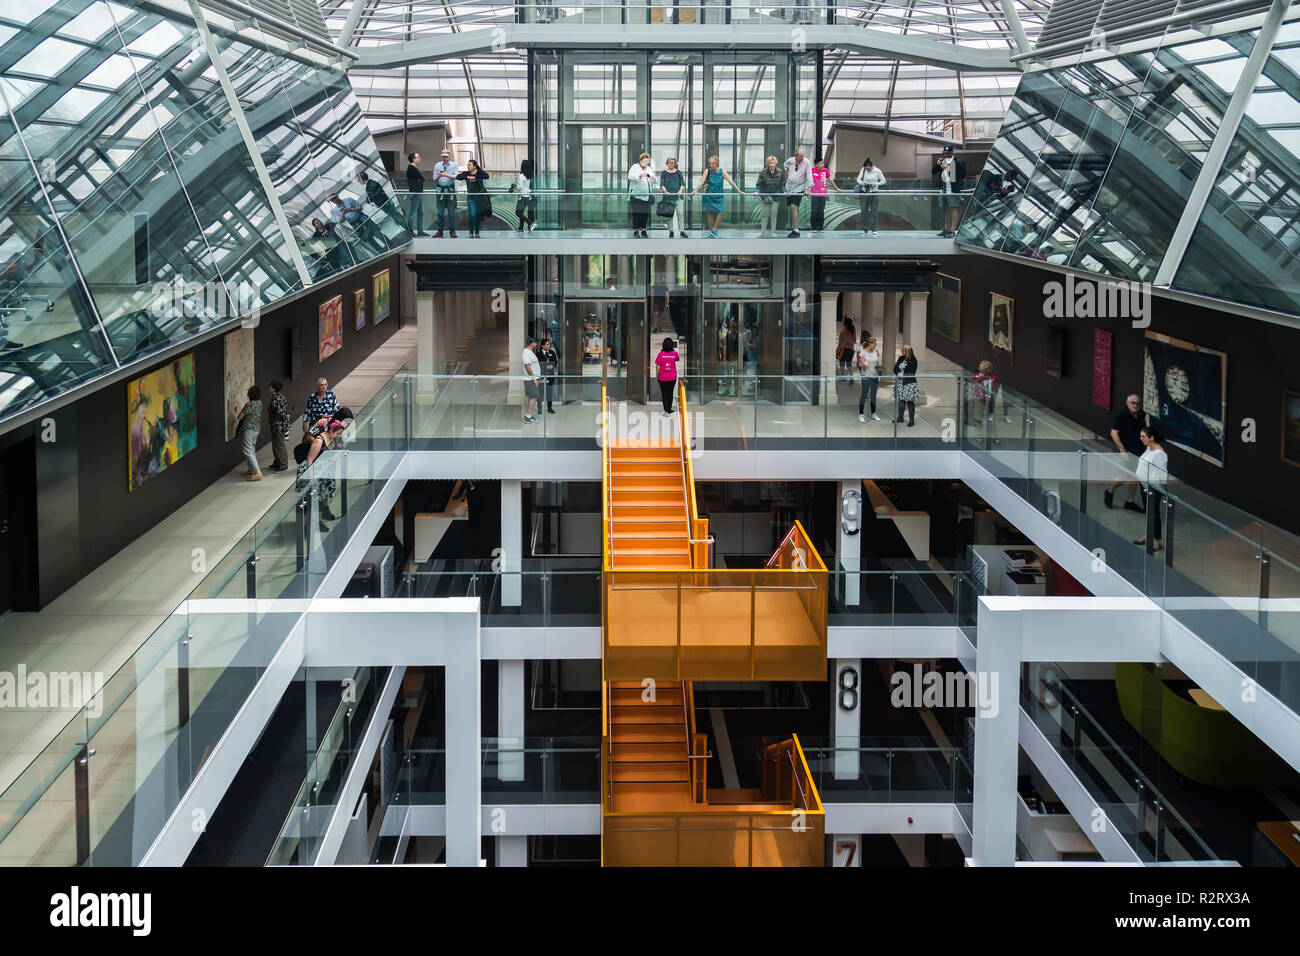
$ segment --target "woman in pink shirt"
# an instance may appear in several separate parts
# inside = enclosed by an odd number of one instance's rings
[[[810,190],[811,218],[811,227],[813,231],[822,231],[824,227],[824,216],[828,193],[828,183],[830,176],[824,157],[819,157],[811,171],[812,184]]]
[[[673,402],[677,381],[677,366],[680,359],[679,353],[675,349],[675,341],[669,337],[664,339],[661,351],[655,356],[654,363],[657,369],[657,376],[660,386],[663,405],[665,415],[671,415],[673,411]]]

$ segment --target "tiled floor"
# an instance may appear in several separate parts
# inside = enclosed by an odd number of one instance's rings
[[[21,665],[27,672],[72,671],[102,673],[106,682],[186,598],[212,568],[247,535],[259,519],[292,482],[292,470],[277,474],[265,470],[262,482],[248,483],[240,476],[241,464],[69,589],[39,613],[13,613],[0,620],[0,670],[15,674]],[[51,708],[0,708],[0,791],[9,785],[75,714],[74,710]],[[342,402],[358,411],[395,372],[414,360],[416,330],[413,325],[400,330],[334,387]],[[264,463],[270,459],[269,445],[259,454]]]

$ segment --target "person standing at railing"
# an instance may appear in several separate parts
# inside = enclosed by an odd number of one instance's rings
[[[900,346],[900,354],[893,367],[895,379],[894,392],[897,409],[896,423],[902,423],[905,409],[908,414],[908,427],[913,427],[915,423],[915,406],[920,397],[919,388],[915,376],[918,366],[918,362],[909,343]]]
[[[979,363],[978,370],[972,378],[973,396],[976,402],[977,413],[990,427],[993,422],[998,394],[1000,390],[1000,381],[993,371],[992,362],[985,360]],[[1010,424],[1010,417],[1006,416],[1007,423]]]
[[[864,342],[856,353],[856,361],[861,377],[861,390],[858,411],[858,423],[865,423],[864,411],[869,399],[872,421],[878,422],[882,420],[877,413],[877,397],[879,385],[879,378],[883,365],[883,357],[876,339],[871,334],[866,334]]]
[[[669,337],[663,340],[661,351],[656,356],[654,361],[657,371],[657,377],[660,387],[663,406],[663,415],[668,416],[673,413],[673,399],[676,392],[678,375],[677,368],[681,356],[675,349],[675,341]]]
[[[939,206],[944,216],[944,230],[938,234],[946,238],[956,237],[960,211],[960,202],[957,194],[965,177],[965,161],[954,155],[953,147],[947,145],[931,169],[940,193]]]
[[[451,158],[450,150],[443,149],[441,153],[441,159],[434,167],[432,176],[436,197],[436,231],[433,237],[440,238],[444,233],[444,220],[451,237],[456,239],[456,202],[455,183],[460,172],[458,165]]]
[[[524,384],[525,398],[523,421],[529,424],[536,424],[538,420],[533,413],[538,406],[540,395],[541,369],[536,350],[538,346],[538,340],[534,337],[529,337],[522,355],[522,363],[525,380]]]
[[[799,238],[799,206],[805,193],[809,191],[811,184],[811,165],[806,158],[803,149],[797,149],[794,155],[785,161],[784,168],[786,172],[785,192],[791,227],[786,238]]]
[[[886,179],[882,171],[873,164],[873,160],[869,157],[865,159],[855,182],[855,191],[860,197],[860,215],[863,231],[868,235],[876,235],[878,229],[879,189],[886,184]]]
[[[469,234],[471,238],[479,238],[482,219],[491,213],[491,201],[487,191],[486,182],[490,177],[474,158],[467,159],[467,168],[457,174],[456,179],[466,182]]]
[[[1162,529],[1160,509],[1164,501],[1167,484],[1169,458],[1163,446],[1164,436],[1157,428],[1149,425],[1141,428],[1140,438],[1145,448],[1137,464],[1137,478],[1145,493],[1145,510],[1148,515],[1152,534],[1152,543],[1149,550],[1153,552],[1162,550]],[[1144,536],[1134,540],[1134,544],[1145,545],[1148,539]]]
[[[418,166],[421,157],[418,152],[409,152],[408,157],[408,166],[406,174],[409,196],[409,210],[407,220],[407,228],[412,235],[425,236],[423,221],[423,205],[424,177]]]
[[[520,165],[520,169],[515,183],[511,185],[509,192],[518,192],[520,198],[517,201],[515,210],[519,223],[519,232],[530,231],[536,228],[535,214],[536,200],[532,195],[531,184],[533,176],[533,164],[531,160],[523,159]]]
[[[685,193],[686,178],[683,172],[678,169],[676,158],[668,157],[665,161],[665,171],[660,175],[659,184],[665,199],[661,200],[661,204],[666,202],[672,205],[672,213],[668,223],[668,237],[672,238],[675,234],[686,239],[687,233],[681,226],[682,219],[681,198]]]
[[[721,168],[719,156],[715,155],[708,159],[708,168],[693,192],[705,192],[702,207],[708,237],[720,238],[718,228],[725,210],[725,202],[723,193],[724,183],[730,184],[733,189],[742,196],[745,194],[726,171]]]
[[[780,168],[776,156],[768,156],[764,167],[759,173],[757,179],[757,189],[761,204],[761,226],[760,237],[769,236],[775,232],[779,206],[779,197],[783,194],[786,175],[785,170]]]
[[[553,406],[555,396],[556,380],[560,361],[558,353],[553,346],[552,340],[548,337],[542,340],[540,351],[540,360],[544,378],[543,383],[544,398],[547,412],[554,414],[555,410]]]
[[[818,157],[811,171],[810,204],[811,208],[810,225],[813,232],[820,232],[824,230],[825,220],[825,212],[828,196],[828,184],[830,180],[830,174],[824,157]]]
[[[657,176],[653,167],[650,163],[650,154],[643,152],[628,171],[630,212],[633,236],[639,238],[648,238],[648,229],[652,197],[652,186],[657,185]]]

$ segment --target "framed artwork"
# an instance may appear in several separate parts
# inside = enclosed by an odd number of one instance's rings
[[[194,352],[190,352],[162,367],[127,383],[128,453],[128,490],[133,491],[196,448],[197,442],[197,411]]]
[[[1284,388],[1283,395],[1282,448],[1281,454],[1282,460],[1300,468],[1300,392]]]
[[[931,298],[932,307],[931,318],[931,327],[934,332],[955,342],[959,342],[961,335],[961,310],[960,279],[935,272]]]
[[[254,358],[254,331],[250,328],[240,328],[224,335],[224,389],[225,411],[225,440],[229,441],[235,437],[239,413],[246,400],[247,389],[255,383]]]
[[[389,316],[391,304],[390,293],[390,271],[386,269],[373,275],[373,289],[374,314],[373,323],[377,325]]]
[[[990,293],[989,324],[989,341],[995,349],[1003,350],[1010,355],[1014,355],[1014,299],[995,293]]]
[[[1169,441],[1191,454],[1222,467],[1224,462],[1226,409],[1226,353],[1149,331],[1145,332],[1145,346],[1143,366],[1143,404],[1151,422],[1159,427]]]
[[[323,362],[342,347],[342,325],[343,297],[339,295],[321,305],[318,310],[319,340],[319,361]]]
[[[366,292],[364,289],[354,290],[354,304],[355,330],[359,331],[364,328],[366,321]]]
[[[1111,410],[1112,369],[1113,357],[1113,335],[1111,331],[1099,328],[1094,330],[1094,347],[1092,397],[1092,403],[1096,406]]]

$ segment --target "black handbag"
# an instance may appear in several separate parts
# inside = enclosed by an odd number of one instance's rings
[[[663,198],[659,200],[656,208],[656,212],[659,217],[667,219],[674,215],[676,208],[676,201],[670,198]]]

